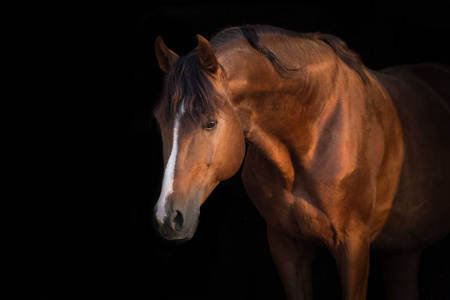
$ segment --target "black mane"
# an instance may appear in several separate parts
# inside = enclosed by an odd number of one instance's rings
[[[367,75],[364,70],[364,66],[361,60],[359,55],[353,51],[349,49],[345,42],[335,36],[328,34],[323,34],[317,33],[312,35],[313,37],[324,42],[331,47],[338,56],[343,61],[359,75],[364,84],[368,83],[369,79]]]
[[[236,38],[244,38],[252,48],[258,51],[268,59],[271,63],[278,74],[284,78],[289,78],[289,72],[298,70],[300,68],[290,68],[283,65],[275,54],[266,47],[262,42],[258,33],[276,33],[281,34],[283,31],[280,29],[274,27],[261,25],[246,25],[241,27],[234,27],[223,30],[211,39],[211,43],[214,49],[215,48],[228,42]]]
[[[277,72],[284,78],[289,78],[289,72],[298,70],[301,68],[289,68],[281,64],[277,56],[266,47],[262,42],[259,35],[266,33],[297,37],[312,40],[318,42],[323,42],[327,45],[330,46],[337,56],[358,74],[364,83],[368,83],[368,78],[364,70],[364,66],[358,54],[348,48],[348,47],[344,41],[337,37],[329,34],[315,33],[310,33],[302,34],[266,25],[247,25],[240,27],[233,27],[223,30],[211,39],[211,43],[214,49],[237,38],[245,38],[251,47],[262,53],[272,64]]]

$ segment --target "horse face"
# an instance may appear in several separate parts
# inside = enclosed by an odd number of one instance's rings
[[[189,121],[182,108],[173,123],[173,128],[161,128],[163,138],[165,163],[166,164],[161,193],[155,208],[156,225],[163,237],[167,239],[188,240],[192,237],[196,229],[200,212],[200,207],[219,182],[229,178],[238,170],[243,160],[245,152],[245,142],[240,123],[230,105],[226,103],[224,109],[213,117],[207,118],[204,124],[193,126]]]
[[[160,37],[156,40],[155,51],[161,69],[167,73],[165,89],[162,95],[166,95],[156,115],[160,124],[163,141],[165,169],[161,193],[155,208],[156,226],[165,239],[188,240],[195,234],[201,206],[219,182],[229,178],[239,169],[245,154],[245,141],[241,125],[228,98],[226,79],[213,50],[209,42],[201,36],[197,36],[199,44],[198,53],[181,58],[165,46]],[[172,112],[168,121],[164,112]],[[175,113],[172,108],[176,107]]]

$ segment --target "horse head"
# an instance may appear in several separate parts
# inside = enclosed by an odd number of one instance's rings
[[[240,122],[235,113],[229,99],[229,92],[226,77],[209,42],[198,34],[198,48],[181,58],[168,48],[159,36],[156,41],[155,50],[159,65],[166,75],[161,101],[154,111],[159,124],[163,141],[163,152],[165,168],[160,197],[155,206],[155,225],[164,238],[172,240],[190,240],[196,231],[200,211],[200,207],[220,181],[226,180],[236,173],[242,163],[245,153],[245,141]]]

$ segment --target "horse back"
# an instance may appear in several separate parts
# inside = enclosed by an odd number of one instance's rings
[[[423,247],[438,241],[450,231],[450,191],[450,67],[436,64],[422,64],[390,68],[374,73],[377,79],[388,93],[398,113],[402,128],[404,144],[404,158],[401,177],[388,219],[379,237],[374,241],[374,245],[384,248],[410,249]]]

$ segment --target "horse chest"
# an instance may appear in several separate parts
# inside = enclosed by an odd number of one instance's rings
[[[311,199],[305,190],[297,188],[291,191],[287,190],[281,177],[277,175],[277,171],[273,168],[271,164],[257,153],[254,153],[249,147],[242,174],[242,178],[247,192],[253,203],[265,220],[268,226],[282,232],[288,236],[314,242],[332,243],[335,238],[335,232],[330,220],[318,207]]]

